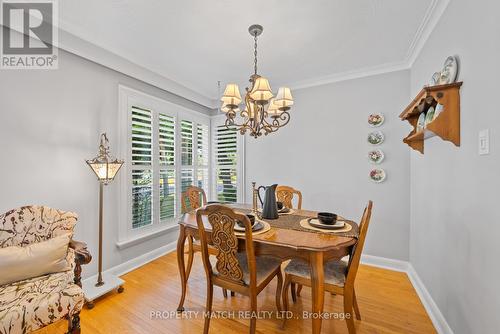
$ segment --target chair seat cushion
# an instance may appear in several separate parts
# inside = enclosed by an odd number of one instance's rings
[[[272,274],[272,272],[281,266],[281,260],[272,257],[262,256],[256,256],[256,269],[257,287],[261,283]],[[236,254],[239,263],[243,274],[243,280],[246,285],[250,285],[250,277],[248,265],[247,257],[246,253],[241,252]],[[215,275],[217,274],[216,263],[216,257],[209,257],[212,264],[212,269]]]
[[[41,276],[1,286],[0,287],[0,334],[20,334],[28,333],[52,323],[66,316],[80,311],[84,303],[84,297],[82,289],[71,281],[73,277],[73,273],[69,271]]]
[[[324,280],[326,284],[330,284],[338,286],[343,287],[345,282],[347,270],[347,265],[348,265],[346,261],[330,261],[324,264]],[[285,269],[285,273],[310,279],[310,269],[309,264],[300,260],[292,259]]]

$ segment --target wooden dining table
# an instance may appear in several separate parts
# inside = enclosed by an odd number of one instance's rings
[[[290,219],[291,217],[280,216],[277,220],[265,220],[271,225],[271,229],[265,233],[253,235],[254,248],[256,257],[265,255],[278,257],[284,261],[291,259],[301,259],[309,263],[310,267],[312,288],[312,315],[312,333],[317,334],[321,332],[322,317],[324,305],[324,262],[331,260],[338,260],[350,254],[351,247],[356,243],[357,223],[350,222],[353,226],[352,232],[348,235],[337,235],[333,233],[325,233],[309,231],[299,228],[284,228],[279,219]],[[196,218],[196,210],[183,214],[179,222],[180,230],[177,246],[177,256],[182,288],[181,297],[177,311],[183,312],[187,285],[184,258],[185,240],[189,235],[199,240]],[[305,210],[295,210],[289,215],[296,215],[298,219],[305,217],[316,217],[318,212]],[[232,204],[228,205],[237,211],[250,211],[251,206],[244,204]],[[245,236],[238,236],[239,250],[244,251]],[[209,240],[211,229],[210,225],[207,220],[204,224]]]

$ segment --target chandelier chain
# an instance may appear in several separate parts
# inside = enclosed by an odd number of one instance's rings
[[[254,74],[257,75],[257,31],[254,35]]]

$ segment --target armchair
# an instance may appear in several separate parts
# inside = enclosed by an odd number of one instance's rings
[[[67,250],[66,262],[72,266],[70,270],[42,275],[0,285],[0,334],[23,334],[32,332],[62,319],[68,320],[68,334],[80,334],[80,321],[79,314],[84,304],[84,295],[81,286],[81,265],[91,262],[91,256],[84,243],[71,240]],[[73,234],[73,230],[77,220],[77,214],[57,210],[42,206],[25,206],[8,212],[0,216],[0,248],[15,246],[24,247],[66,234]]]

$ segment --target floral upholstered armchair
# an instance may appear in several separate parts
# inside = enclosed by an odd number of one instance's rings
[[[77,215],[70,212],[65,212],[42,206],[25,206],[8,212],[0,216],[0,251],[10,251],[10,249],[24,250],[28,247],[48,241],[54,238],[67,238],[68,246],[63,245],[62,260],[66,266],[64,271],[46,274],[28,278],[0,285],[0,334],[20,334],[29,333],[64,318],[68,321],[68,333],[73,334],[80,333],[80,321],[79,314],[84,304],[84,296],[81,287],[81,265],[90,263],[91,257],[84,244],[72,240],[73,230],[77,220]],[[2,269],[4,273],[5,278],[8,270]]]

